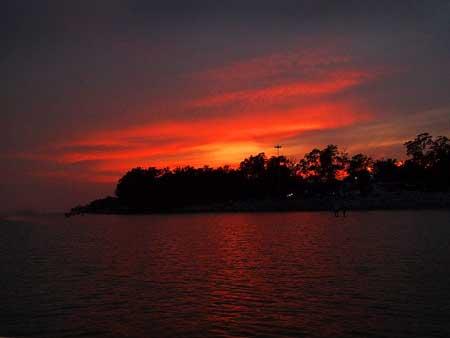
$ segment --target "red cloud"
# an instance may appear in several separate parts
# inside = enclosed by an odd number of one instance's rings
[[[336,72],[332,74],[328,74],[325,78],[318,81],[303,81],[257,89],[236,91],[208,97],[194,101],[193,105],[198,107],[207,106],[225,105],[237,101],[244,101],[248,104],[252,104],[258,101],[262,101],[267,104],[276,101],[280,101],[292,97],[304,96],[309,97],[318,95],[333,94],[361,83],[371,78],[372,74],[360,71],[350,71],[348,72]]]
[[[125,147],[103,151],[94,147],[90,150],[88,146],[77,151],[66,151],[58,156],[59,160],[65,163],[94,160],[108,162],[110,167],[114,162],[122,168],[125,162],[128,167],[139,165],[153,165],[157,163],[162,165],[193,164],[199,165],[204,164],[216,165],[226,163],[235,163],[249,154],[260,151],[280,139],[295,135],[304,131],[334,128],[347,125],[368,117],[367,113],[363,115],[348,103],[336,103],[332,104],[320,104],[307,107],[261,113],[255,112],[243,114],[232,118],[221,117],[185,122],[169,122],[137,127],[131,127],[119,130],[95,134],[83,140],[77,141],[73,144],[93,144],[114,145],[121,144]],[[177,135],[176,140],[165,143],[158,142],[170,135]],[[132,141],[137,137],[143,140],[149,140],[136,143]],[[159,144],[152,147],[152,141]]]
[[[322,48],[323,49],[304,49],[283,53],[279,53],[257,57],[232,63],[228,65],[205,71],[195,75],[194,79],[201,81],[216,82],[221,85],[225,85],[229,84],[234,85],[240,82],[248,82],[252,83],[262,80],[271,80],[278,79],[287,75],[299,75],[304,73],[317,71],[325,67],[332,67],[341,66],[349,63],[352,59],[347,55],[338,53],[334,50]]]
[[[376,73],[365,70],[349,69],[348,65],[341,68],[337,67],[349,61],[347,57],[315,57],[311,54],[307,57],[296,57],[292,54],[272,56],[235,64],[220,70],[207,71],[196,77],[197,81],[203,77],[203,81],[186,84],[192,86],[197,85],[198,91],[208,86],[212,79],[219,88],[222,82],[224,88],[232,88],[220,94],[210,95],[175,103],[185,114],[183,120],[163,118],[158,122],[124,126],[114,130],[98,131],[60,145],[43,155],[48,160],[56,161],[65,166],[82,162],[90,163],[83,171],[96,174],[99,181],[113,180],[114,174],[135,166],[213,165],[236,164],[244,157],[260,151],[270,151],[273,144],[306,131],[343,127],[370,118],[369,112],[347,98],[337,99],[336,95],[347,89],[357,86],[376,77]],[[242,88],[241,80],[236,81],[236,75],[253,81],[253,88]],[[304,76],[284,79],[285,74],[301,71]],[[267,76],[274,79],[273,84],[267,84]],[[198,108],[202,115],[194,114]]]

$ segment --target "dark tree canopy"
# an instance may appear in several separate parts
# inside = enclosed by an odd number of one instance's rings
[[[322,150],[315,148],[310,152],[305,154],[304,158],[299,161],[297,166],[299,175],[309,183],[311,190],[315,190],[321,192],[325,190],[336,190],[337,173],[346,168],[347,160],[347,154],[339,151],[337,145],[329,145]]]
[[[429,133],[421,133],[413,140],[405,143],[407,159],[404,163],[393,159],[381,159],[374,161],[366,155],[361,153],[348,157],[347,153],[339,151],[338,146],[331,144],[322,149],[316,148],[305,154],[301,160],[295,161],[282,156],[273,156],[269,158],[263,153],[251,156],[243,160],[236,170],[227,166],[216,168],[207,167],[197,168],[189,166],[172,169],[144,168],[139,167],[130,170],[119,181],[116,188],[116,198],[110,197],[93,202],[85,208],[104,208],[105,206],[124,207],[134,210],[169,210],[180,207],[199,204],[226,203],[233,201],[249,199],[285,198],[289,196],[301,196],[306,197],[310,194],[331,194],[345,190],[358,192],[362,195],[370,194],[374,186],[384,189],[405,189],[450,191],[450,140],[444,136],[433,138]]]
[[[448,190],[450,182],[449,178],[450,174],[450,141],[446,136],[440,136],[434,139],[429,133],[423,133],[418,135],[414,140],[409,141],[404,144],[406,148],[406,152],[409,157],[405,162],[403,169],[403,178],[413,187],[428,190]]]

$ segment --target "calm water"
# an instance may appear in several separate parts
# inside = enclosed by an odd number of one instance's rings
[[[391,211],[351,213],[347,218],[336,218],[328,213],[285,213],[130,216],[41,217],[1,221],[0,244],[0,336],[65,337],[332,337],[450,337],[450,211]]]

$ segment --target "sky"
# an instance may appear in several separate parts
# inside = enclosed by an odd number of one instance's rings
[[[404,158],[403,143],[421,132],[450,136],[450,1],[388,1],[254,0],[203,1],[167,0],[163,1],[115,0],[46,1],[6,0],[0,3],[0,70],[3,78],[0,84],[0,174],[0,211],[24,209],[61,210],[113,193],[116,181],[129,169],[138,166],[175,167],[185,165],[202,166],[237,165],[244,157],[261,152],[274,156],[274,144],[282,144],[282,154],[299,160],[308,150],[332,143],[351,153],[363,152],[377,158]]]

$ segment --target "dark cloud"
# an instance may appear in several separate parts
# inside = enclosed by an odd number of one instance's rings
[[[187,29],[194,27],[206,29],[213,23],[218,26],[229,26],[237,24],[248,25],[262,30],[266,26],[277,25],[318,29],[323,26],[328,29],[366,29],[371,28],[375,30],[396,27],[407,28],[412,25],[416,29],[434,26],[438,26],[446,21],[450,10],[448,1],[433,0],[429,1],[409,0],[402,1],[374,0],[365,1],[349,0],[345,1],[299,0],[272,1],[266,0],[233,0],[217,2],[205,0],[186,1],[182,0],[149,1],[141,0],[122,1],[118,0],[72,1],[45,0],[39,1],[7,0],[2,2],[2,33],[10,37],[9,41],[19,44],[18,38],[27,43],[33,42],[37,43],[51,37],[69,37],[75,34],[90,35],[108,31],[114,33],[131,31],[149,34],[154,30],[161,31],[180,28]]]
[[[284,140],[293,147],[334,142],[357,148],[357,138],[367,141],[371,138],[379,143],[370,151],[383,148],[395,153],[398,149],[398,141],[425,129],[433,133],[449,132],[450,99],[448,95],[450,84],[450,1],[353,0],[341,1],[303,0],[270,1],[266,0],[190,1],[180,0],[150,1],[92,0],[88,1],[32,0],[5,0],[0,3],[0,70],[4,77],[0,84],[0,165],[9,182],[0,192],[0,199],[16,188],[11,205],[26,206],[34,197],[21,200],[21,192],[35,185],[35,197],[48,184],[57,197],[51,200],[57,203],[68,205],[61,191],[69,192],[72,183],[60,177],[57,184],[48,178],[33,176],[38,171],[75,173],[92,171],[97,162],[82,162],[64,166],[59,163],[22,159],[18,154],[40,154],[41,150],[56,149],[60,152],[104,152],[125,151],[132,143],[150,147],[183,142],[178,136],[157,138],[127,135],[124,145],[72,145],[62,149],[58,147],[101,130],[118,130],[132,126],[198,120],[214,117],[232,118],[254,107],[241,102],[236,111],[219,107],[215,110],[192,107],[185,102],[244,89],[252,90],[304,80],[313,70],[296,70],[298,56],[308,55],[311,51],[322,51],[333,62],[311,65],[318,72],[357,70],[379,71],[381,75],[338,93],[328,99],[356,102],[360,107],[368,107],[373,118],[370,123],[303,134]],[[114,176],[115,170],[98,169],[98,174]],[[229,73],[237,69],[234,80],[227,82]],[[206,80],[196,74],[217,74]],[[87,185],[86,196],[96,189]],[[270,108],[259,106],[260,114]],[[290,102],[299,105],[312,100]],[[267,72],[257,71],[260,64]],[[171,153],[166,159],[177,158]],[[260,59],[272,61],[258,63]]]

